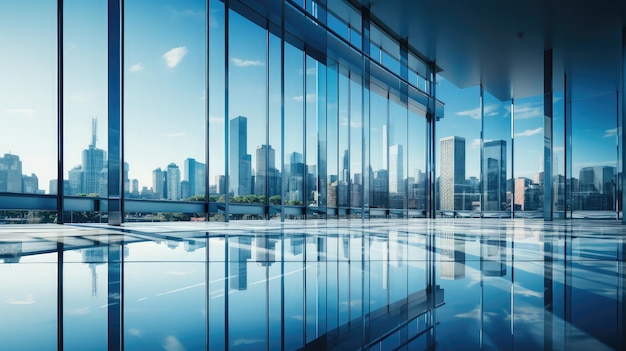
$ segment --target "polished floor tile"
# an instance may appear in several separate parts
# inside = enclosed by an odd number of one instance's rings
[[[614,221],[579,220],[546,222],[534,219],[421,219],[417,220],[361,220],[272,222],[256,221],[221,223],[132,223],[116,228],[100,225],[37,225],[0,227],[0,278],[0,337],[6,350],[100,350],[113,349],[136,350],[472,350],[555,349],[606,350],[626,348],[626,328],[624,321],[626,227]]]

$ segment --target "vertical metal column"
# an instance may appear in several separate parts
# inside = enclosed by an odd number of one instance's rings
[[[564,144],[564,159],[565,157],[564,174],[565,179],[564,186],[564,218],[568,218],[568,211],[571,218],[572,204],[572,199],[573,201],[572,192],[573,187],[571,183],[572,175],[572,125],[571,104],[571,100],[568,94],[569,92],[568,87],[567,74],[564,74],[564,119],[565,127]]]
[[[543,209],[545,222],[553,220],[553,184],[552,177],[553,131],[553,49],[548,49],[544,51],[544,179],[543,177],[544,187],[543,192],[544,198]]]
[[[57,224],[63,224],[64,204],[64,131],[64,120],[63,116],[64,112],[63,97],[64,96],[63,81],[64,74],[63,67],[63,57],[63,0],[57,0],[57,190]]]
[[[511,213],[511,218],[515,218],[515,154],[514,150],[515,144],[515,120],[514,115],[515,117],[514,109],[515,105],[514,103],[514,99],[512,96],[510,108],[511,120],[510,124],[511,128],[510,138],[511,142],[511,174],[510,176],[513,182],[513,188],[511,194],[511,205],[510,209]]]
[[[124,248],[123,243],[119,243],[111,243],[108,247],[108,258],[107,262],[108,268],[108,302],[107,306],[108,310],[108,351],[118,351],[123,350],[123,270],[123,252]]]
[[[626,89],[626,28],[622,28],[622,72],[621,97],[622,95],[621,104],[621,120],[622,124],[621,133],[621,141],[622,143],[626,142],[626,97],[625,93]],[[621,159],[622,163],[622,172],[621,176],[622,192],[622,210],[624,214],[624,205],[626,202],[626,191],[624,191],[624,187],[626,184],[626,172],[624,171],[626,163],[626,150],[622,144],[622,155]],[[626,216],[622,215],[622,224],[626,224]]]
[[[372,187],[371,183],[370,164],[370,149],[371,145],[370,140],[371,137],[370,132],[370,104],[370,86],[371,64],[368,58],[370,54],[370,13],[368,7],[361,7],[361,15],[362,39],[361,46],[363,50],[362,63],[362,111],[363,117],[362,140],[362,219],[370,219],[370,192]]]
[[[480,182],[479,188],[480,194],[479,196],[480,200],[480,216],[482,219],[485,206],[485,192],[486,188],[485,185],[488,175],[485,169],[484,158],[484,96],[484,88],[481,81],[480,88],[479,102],[480,118],[480,122],[481,126],[480,131]],[[482,337],[481,339],[481,348],[482,346]],[[463,202],[463,210],[465,206]],[[482,331],[482,323],[481,325],[481,333]]]
[[[404,126],[406,133],[406,143],[404,146],[404,150],[403,169],[407,175],[409,171],[408,162],[410,154],[409,151],[409,116],[408,87],[407,83],[401,82],[400,87],[400,103],[406,108],[406,112],[405,116],[406,120],[406,125]],[[408,72],[408,39],[405,38],[399,42],[400,46],[400,75],[405,81],[409,81]],[[403,187],[403,218],[409,218],[408,201],[409,195],[408,186],[408,182],[403,182],[404,186]],[[405,174],[401,175],[405,180]]]
[[[285,133],[284,129],[285,111],[285,66],[284,62],[285,58],[285,2],[281,1],[281,17],[280,38],[281,42],[280,51],[281,78],[280,85],[281,94],[280,98],[281,102],[281,124],[280,128],[281,142],[280,140],[281,148],[280,156],[281,162],[281,170],[282,174],[280,182],[281,182],[281,193],[280,216],[280,221],[284,223],[285,217],[285,180],[283,179],[285,172],[285,143],[284,139]],[[281,344],[281,349],[284,349],[284,335]]]
[[[553,350],[553,313],[554,309],[553,292],[553,240],[552,236],[546,234],[544,245],[544,261],[543,259],[544,267],[544,274],[543,278],[544,288],[543,300],[544,304],[544,339],[543,350]]]
[[[435,138],[437,114],[436,113],[436,73],[436,64],[434,61],[430,66],[430,90],[431,96],[429,99],[429,108],[427,112],[427,131],[426,135],[427,145],[427,163],[428,185],[428,198],[426,212],[426,217],[435,219],[436,215],[436,194],[437,196],[435,185],[436,185],[435,158]]]
[[[61,242],[57,242],[57,350],[64,350],[64,303],[63,278],[64,248],[64,244]]]
[[[210,213],[210,178],[209,167],[211,158],[210,155],[210,145],[209,141],[210,135],[210,120],[209,115],[210,97],[209,93],[210,87],[210,34],[211,28],[210,19],[211,15],[210,6],[210,0],[206,0],[205,7],[206,5],[205,16],[205,46],[206,44],[205,53],[205,91],[204,95],[205,103],[205,151],[205,178],[204,209],[205,221],[209,221]],[[208,335],[207,337],[207,349],[208,347]],[[207,287],[208,285],[208,278],[207,280]],[[207,311],[207,317],[208,315],[208,309]]]
[[[123,220],[123,113],[123,72],[122,68],[123,60],[123,0],[109,0],[108,5],[108,149],[109,153],[108,160],[108,224],[119,226]]]
[[[224,0],[224,70],[224,86],[225,99],[224,102],[224,134],[225,132],[224,138],[225,144],[224,148],[225,152],[224,157],[225,186],[224,213],[224,221],[228,223],[230,214],[229,209],[230,198],[229,200],[230,188],[229,155],[230,150],[229,149],[230,144],[229,133],[229,74],[229,10],[230,12],[229,0]]]

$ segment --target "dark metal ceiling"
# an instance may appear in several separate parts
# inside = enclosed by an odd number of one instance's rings
[[[359,0],[360,4],[370,8],[373,17],[401,38],[408,38],[409,45],[444,69],[441,75],[461,88],[482,84],[493,95],[503,100],[543,94],[543,49],[554,48],[554,69],[557,74],[567,73],[569,95],[573,100],[613,93],[621,89],[621,34],[626,22],[626,1],[604,0],[588,1],[544,0],[513,1],[421,0]]]

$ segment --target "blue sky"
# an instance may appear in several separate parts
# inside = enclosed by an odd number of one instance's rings
[[[206,76],[205,1],[196,0],[183,2],[170,0],[127,0],[125,12],[125,157],[130,166],[129,177],[139,179],[140,186],[152,187],[151,170],[175,162],[183,170],[184,160],[189,156],[205,162],[205,80]],[[0,33],[0,43],[4,53],[0,67],[0,154],[11,152],[21,156],[24,174],[37,173],[41,188],[48,190],[49,180],[56,178],[56,1],[49,0],[0,2]],[[65,116],[65,172],[81,162],[81,152],[90,142],[91,118],[98,117],[98,146],[106,149],[107,133],[107,34],[106,1],[66,0],[65,4],[64,51],[65,67],[64,86]],[[272,77],[276,76],[272,50],[269,63],[265,52],[266,32],[237,14],[231,13],[229,72],[229,120],[241,114],[248,117],[248,152],[256,159],[254,149],[265,141],[266,95],[265,76],[268,63]],[[582,166],[604,164],[615,165],[615,94],[573,102],[573,172],[575,177]],[[441,79],[437,96],[446,103],[446,116],[437,126],[437,149],[439,138],[454,134],[465,137],[467,150],[467,176],[477,176],[479,171],[479,90],[477,86],[461,90]],[[539,158],[543,143],[543,100],[541,96],[515,100],[515,175],[532,178],[539,168]],[[286,125],[300,125],[305,122],[291,118],[302,110],[304,100],[312,102],[300,85],[304,76],[315,77],[315,67],[306,66],[304,71],[301,51],[287,45],[286,76],[288,80],[285,98]],[[485,139],[504,139],[510,136],[510,104],[487,97],[485,103]],[[223,105],[210,109],[212,145],[223,145]],[[211,8],[210,26],[218,38],[223,32],[223,9]],[[211,101],[223,102],[223,76],[211,75]],[[286,132],[286,159],[292,151],[302,152],[301,134]],[[211,175],[224,174],[222,146],[211,153]],[[270,123],[270,142],[276,151],[276,167],[280,166],[280,150],[276,136],[275,123]],[[276,86],[270,86],[270,114],[280,101]],[[214,45],[210,56],[225,58],[222,45]],[[555,140],[557,154],[562,155],[562,137]],[[424,162],[417,162],[417,167],[405,170],[409,175]],[[340,118],[346,120],[346,111],[340,109]],[[558,156],[560,174],[564,157]],[[224,6],[217,1],[211,6]],[[563,118],[557,114],[555,123]]]

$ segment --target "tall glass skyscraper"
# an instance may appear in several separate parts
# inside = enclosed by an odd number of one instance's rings
[[[482,172],[483,195],[484,211],[503,211],[507,209],[506,206],[507,201],[506,197],[507,187],[506,141],[502,140],[486,141],[483,147]]]

